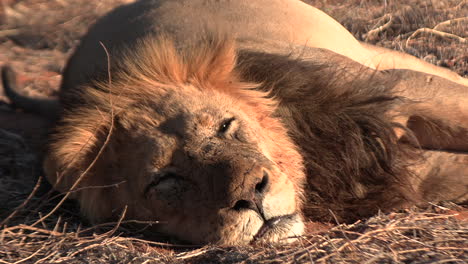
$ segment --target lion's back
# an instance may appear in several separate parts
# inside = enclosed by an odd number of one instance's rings
[[[201,0],[146,0],[133,3],[119,7],[100,19],[88,32],[69,61],[64,74],[64,80],[62,84],[62,91],[66,91],[87,82],[95,77],[98,72],[107,72],[107,55],[103,45],[107,50],[112,61],[117,62],[122,59],[120,55],[123,51],[134,48],[139,40],[146,38],[157,37],[163,34],[174,40],[179,49],[189,47],[195,42],[212,34],[223,34],[237,40],[239,48],[253,49],[263,51],[289,54],[296,44],[299,51],[304,45],[311,46],[318,46],[311,43],[323,38],[314,38],[313,30],[317,28],[315,18],[322,19],[322,13],[313,7],[296,0],[240,0],[236,1],[226,0],[217,1]],[[334,20],[330,19],[327,23]]]

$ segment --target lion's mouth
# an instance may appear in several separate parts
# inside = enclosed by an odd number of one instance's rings
[[[286,239],[289,237],[294,237],[302,234],[303,229],[299,230],[293,230],[297,229],[296,225],[300,224],[302,226],[302,222],[301,218],[299,214],[295,213],[296,214],[291,214],[273,217],[265,221],[258,231],[255,235],[252,241],[253,243],[260,242],[274,242],[270,240],[273,240],[278,243],[280,239]]]

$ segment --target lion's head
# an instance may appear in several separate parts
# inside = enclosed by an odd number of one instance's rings
[[[94,222],[116,219],[125,211],[125,218],[159,222],[157,230],[192,243],[244,244],[253,241],[276,241],[302,234],[304,227],[301,214],[302,194],[304,177],[303,161],[280,121],[272,116],[276,103],[265,94],[254,89],[256,84],[240,82],[235,68],[236,54],[232,42],[221,39],[209,40],[188,49],[176,49],[172,42],[164,39],[143,41],[126,54],[125,64],[111,66],[111,76],[84,88],[82,93],[68,94],[69,101],[81,102],[72,106],[65,106],[66,114],[54,137],[50,153],[45,162],[45,169],[49,179],[59,191],[65,192],[73,189],[71,196],[79,201],[84,214]]]

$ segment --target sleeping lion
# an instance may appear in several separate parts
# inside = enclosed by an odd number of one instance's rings
[[[16,107],[40,113],[55,121],[44,163],[45,174],[55,189],[78,201],[83,215],[95,223],[120,218],[160,222],[149,228],[193,244],[213,243],[231,245],[292,241],[305,232],[304,222],[309,219],[323,221],[353,221],[376,213],[431,201],[448,200],[463,202],[468,196],[468,80],[450,71],[426,63],[411,56],[361,43],[333,19],[315,8],[297,0],[142,0],[115,9],[91,27],[70,59],[64,72],[59,101],[41,101],[16,94],[13,72],[7,68],[2,71],[6,93]]]

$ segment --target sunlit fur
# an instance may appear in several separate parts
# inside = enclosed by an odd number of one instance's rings
[[[205,107],[223,112],[235,112],[246,129],[247,146],[243,143],[231,149],[221,150],[230,162],[242,164],[246,153],[252,153],[252,159],[265,164],[271,174],[270,185],[263,204],[266,216],[270,218],[283,214],[300,213],[283,228],[279,227],[269,233],[264,241],[278,241],[287,237],[303,234],[303,226],[300,212],[304,200],[302,192],[305,179],[302,158],[282,122],[273,116],[278,102],[268,96],[268,92],[256,89],[260,84],[242,81],[236,67],[237,53],[233,42],[224,37],[214,37],[194,44],[189,53],[178,51],[172,42],[166,38],[148,39],[140,42],[134,51],[125,54],[126,58],[121,65],[111,65],[110,78],[104,74],[101,80],[79,92],[71,93],[78,103],[71,109],[67,109],[61,125],[57,128],[45,166],[50,181],[61,191],[68,191],[96,156],[110,132],[110,140],[95,165],[83,178],[77,188],[93,186],[73,193],[73,197],[79,200],[83,213],[90,219],[96,222],[116,218],[127,205],[126,219],[175,221],[172,229],[169,224],[160,227],[164,232],[194,243],[216,242],[223,244],[237,244],[251,241],[263,222],[252,212],[245,212],[237,215],[223,208],[219,212],[223,220],[218,223],[211,221],[210,214],[215,218],[214,212],[207,212],[187,222],[176,222],[178,211],[170,213],[158,208],[142,209],[145,202],[142,192],[148,183],[144,172],[138,173],[142,166],[134,164],[153,154],[144,147],[132,150],[139,140],[149,140],[145,136],[160,130],[164,123],[174,116],[178,122],[191,122],[192,116],[198,118],[197,126],[208,127],[217,122],[215,117],[207,115],[196,116],[198,109]],[[163,141],[157,141],[167,134],[163,133],[155,139],[159,153],[153,162],[155,167],[163,167],[170,163],[167,159],[185,159],[174,148],[176,139],[169,136]],[[246,185],[246,179],[235,179],[220,175],[231,185],[239,181],[241,186]],[[200,128],[194,131],[183,131],[185,138],[202,137],[191,133],[200,133]],[[190,210],[203,212],[203,206],[197,204],[189,206]],[[202,159],[210,155],[197,148],[195,152]],[[209,182],[202,182],[199,187],[207,194]],[[114,166],[125,166],[115,174],[108,169]],[[202,164],[202,174],[209,174],[210,166]],[[138,176],[131,177],[125,174],[125,169]],[[211,105],[210,100],[218,100],[216,105]],[[192,146],[185,146],[185,151],[191,151]],[[182,113],[190,116],[178,118]],[[98,187],[116,184],[112,187]],[[191,167],[187,164],[180,167]]]

